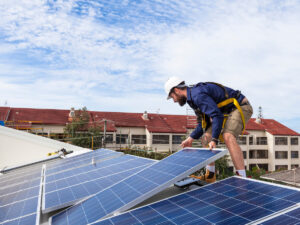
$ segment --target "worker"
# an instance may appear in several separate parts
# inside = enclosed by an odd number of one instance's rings
[[[191,147],[194,140],[202,137],[202,145],[206,142],[210,150],[218,146],[219,138],[224,141],[229,151],[236,170],[236,174],[243,177],[246,177],[243,155],[240,147],[237,142],[237,137],[245,130],[245,125],[253,113],[252,107],[246,97],[241,92],[222,85],[217,83],[209,82],[202,82],[189,86],[185,84],[185,81],[177,77],[170,77],[165,84],[165,90],[167,95],[167,99],[171,99],[171,98],[181,106],[183,106],[187,103],[194,110],[197,117],[198,124],[194,131],[181,144],[182,148]],[[216,182],[215,166],[213,162],[207,166],[205,175],[201,176],[200,179],[210,183]]]

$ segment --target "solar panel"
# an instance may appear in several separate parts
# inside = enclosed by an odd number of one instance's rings
[[[70,158],[66,158],[48,166],[47,167],[46,174],[47,176],[51,174],[56,173],[60,171],[64,171],[69,170],[75,167],[79,167],[85,165],[90,164],[92,160],[96,162],[98,161],[107,160],[107,159],[121,156],[123,153],[110,150],[106,149],[100,149],[76,156]]]
[[[45,187],[42,213],[47,213],[73,204],[84,198],[108,187],[133,174],[138,172],[144,168],[153,164],[154,160],[147,159],[130,155],[125,155],[123,156],[92,165],[90,165],[72,170],[62,174],[49,176],[45,178]],[[48,177],[50,178],[50,182],[48,182]]]
[[[109,215],[124,211],[152,196],[170,185],[205,166],[223,156],[227,153],[227,150],[218,149],[211,151],[207,149],[200,149],[188,148],[177,152],[145,169],[118,183],[109,188],[103,190],[87,200],[68,209],[50,218],[50,223],[55,224],[73,224],[76,220],[76,224],[82,224],[91,223]]]
[[[34,214],[30,214],[23,217],[20,217],[16,219],[10,220],[6,222],[2,223],[0,223],[0,225],[28,225],[39,224],[37,220],[38,216],[37,218],[37,213],[32,213]]]
[[[235,224],[239,225],[246,224],[260,224],[260,221],[274,215],[275,216],[292,207],[299,207],[298,204],[300,201],[300,191],[296,189],[245,178],[236,177],[232,177],[221,181],[166,199],[130,211],[92,224],[103,225],[128,224],[187,224],[191,225],[206,224]],[[295,221],[300,218],[300,210],[296,209],[281,216],[286,220]],[[286,223],[278,223],[279,217],[262,224],[285,224]]]
[[[277,216],[270,219],[264,220],[265,221],[260,221],[260,224],[265,225],[280,225],[284,224],[288,225],[293,224],[300,224],[300,206],[295,209],[289,210],[288,212],[284,213],[281,214]]]
[[[0,198],[0,224],[39,224],[41,199],[42,187],[42,176],[43,170],[41,170],[40,175],[39,181],[40,179],[39,185],[32,188],[24,189],[16,189],[13,185],[9,188],[16,192],[12,192],[6,189],[1,190],[6,190],[10,193],[3,194]],[[22,188],[21,187],[17,185],[18,188]]]
[[[28,172],[30,173],[24,174],[23,175],[23,176],[14,177],[10,177],[8,180],[6,177],[6,175],[2,175],[1,177],[0,190],[0,196],[1,194],[1,190],[2,190],[11,186],[15,186],[15,185],[23,183],[34,179],[38,181],[37,183],[39,183],[39,181],[41,175],[41,168],[39,168],[38,171]]]

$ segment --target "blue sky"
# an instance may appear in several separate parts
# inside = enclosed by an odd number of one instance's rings
[[[106,111],[139,112],[147,111],[154,113],[186,114],[186,107],[182,108],[170,101],[166,101],[163,85],[167,78],[174,75],[184,79],[190,84],[202,81],[215,81],[242,91],[252,103],[256,117],[258,108],[262,105],[264,117],[277,120],[300,133],[300,119],[298,102],[300,98],[299,86],[300,82],[300,1],[257,0],[239,1],[174,1],[170,0],[126,1],[31,0],[0,1],[0,78],[1,88],[0,105],[15,107],[50,108],[67,109],[73,107],[77,108],[85,106],[91,110]]]

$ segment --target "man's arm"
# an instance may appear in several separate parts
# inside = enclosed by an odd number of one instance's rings
[[[192,145],[192,141],[193,143],[194,139],[198,139],[203,135],[202,120],[203,119],[201,115],[196,112],[198,125],[197,126],[194,131],[190,134],[190,136],[181,143],[181,145],[183,148],[187,147],[191,147]]]
[[[202,95],[195,99],[195,103],[200,109],[200,110],[208,116],[212,118],[212,140],[209,144],[209,148],[211,149],[215,148],[218,143],[218,139],[221,132],[223,123],[224,117],[223,113],[221,112],[216,103],[210,96],[206,94],[202,94]]]

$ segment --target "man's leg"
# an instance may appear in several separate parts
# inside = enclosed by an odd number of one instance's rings
[[[243,127],[243,122],[241,118],[241,116],[238,110],[236,109],[229,114],[228,118],[223,130],[223,138],[226,145],[230,153],[233,163],[238,174],[244,177],[246,177],[243,154],[241,149],[237,142],[237,137],[242,133]],[[247,123],[253,113],[253,109],[252,109],[251,105],[245,105],[241,107],[244,115],[245,121]]]
[[[206,166],[206,174],[203,176],[201,176],[201,180],[204,180],[208,182],[208,183],[212,183],[215,182],[216,178],[215,171],[215,163],[213,162]],[[209,142],[211,141],[212,137],[211,130],[211,126],[204,134],[202,138],[202,145],[205,147],[207,147]]]
[[[225,143],[230,153],[231,157],[232,160],[235,167],[235,168],[239,174],[240,175],[244,177],[246,176],[245,171],[244,160],[242,151],[240,147],[237,142],[237,141],[234,135],[230,133],[224,133],[223,136]]]

